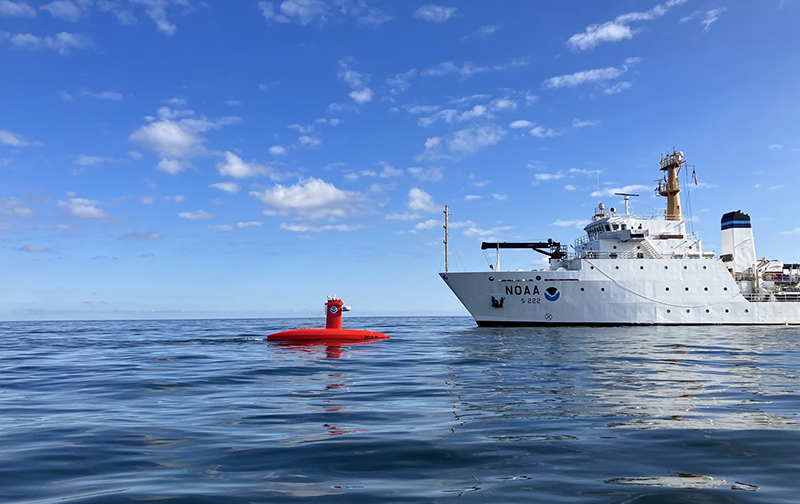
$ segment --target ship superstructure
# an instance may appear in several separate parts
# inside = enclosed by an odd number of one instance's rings
[[[565,325],[800,324],[800,265],[765,259],[757,259],[749,215],[739,211],[726,213],[721,220],[721,254],[703,250],[702,241],[696,234],[688,232],[681,205],[678,175],[687,166],[682,152],[674,151],[661,159],[662,179],[657,181],[656,194],[667,198],[667,207],[662,216],[646,217],[629,213],[629,199],[638,195],[619,193],[625,200],[624,214],[600,203],[585,230],[586,234],[575,241],[572,251],[555,241],[482,243],[482,249],[497,251],[495,270],[483,272],[442,272],[441,276],[479,325]],[[549,256],[549,268],[529,271],[499,271],[500,249],[527,248]]]

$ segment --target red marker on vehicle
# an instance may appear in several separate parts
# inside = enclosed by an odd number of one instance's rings
[[[329,297],[326,304],[326,327],[322,329],[316,329],[312,328],[291,330],[275,333],[268,336],[267,341],[310,341],[343,342],[359,341],[359,342],[388,339],[388,335],[373,331],[342,328],[342,312],[350,311],[350,307],[344,306],[343,301],[335,297]]]

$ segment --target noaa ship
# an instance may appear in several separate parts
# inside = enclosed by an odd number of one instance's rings
[[[636,195],[619,193],[625,200],[625,214],[600,204],[585,229],[586,235],[576,240],[572,251],[551,239],[546,242],[484,242],[481,249],[497,251],[497,260],[493,270],[486,272],[450,272],[447,263],[447,207],[445,211],[445,270],[440,276],[480,326],[631,325],[721,325],[800,324],[800,264],[788,264],[756,256],[750,217],[740,211],[725,213],[721,220],[721,255],[704,251],[699,237],[689,232],[682,214],[678,176],[687,166],[683,153],[674,151],[660,159],[661,170],[664,174],[655,190],[657,195],[667,197],[665,215],[649,218],[629,213],[629,198]],[[530,271],[499,271],[500,249],[530,249],[548,256],[550,268]]]

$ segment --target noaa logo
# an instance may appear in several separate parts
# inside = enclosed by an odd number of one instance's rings
[[[337,313],[338,310],[336,306],[332,306],[330,309],[330,313],[334,314]]]
[[[556,301],[560,298],[560,294],[559,290],[555,287],[547,287],[549,288],[545,289],[544,296],[547,300],[552,302]]]

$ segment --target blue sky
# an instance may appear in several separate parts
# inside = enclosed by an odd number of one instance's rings
[[[684,151],[700,182],[681,194],[707,250],[719,250],[720,215],[738,208],[752,215],[758,255],[800,263],[799,138],[800,86],[800,4],[791,0],[693,0],[596,2],[464,1],[438,4],[372,0],[199,1],[191,0],[0,0],[0,259],[3,265],[0,319],[299,316],[320,314],[327,293],[337,293],[354,308],[352,315],[467,314],[436,274],[443,269],[442,206],[451,206],[451,269],[488,269],[480,241],[556,239],[571,245],[599,201],[622,208],[615,191],[638,192],[633,211],[648,215],[666,205],[652,194],[660,155],[673,147]],[[502,257],[502,268],[539,268],[541,258],[526,252],[509,252]]]

